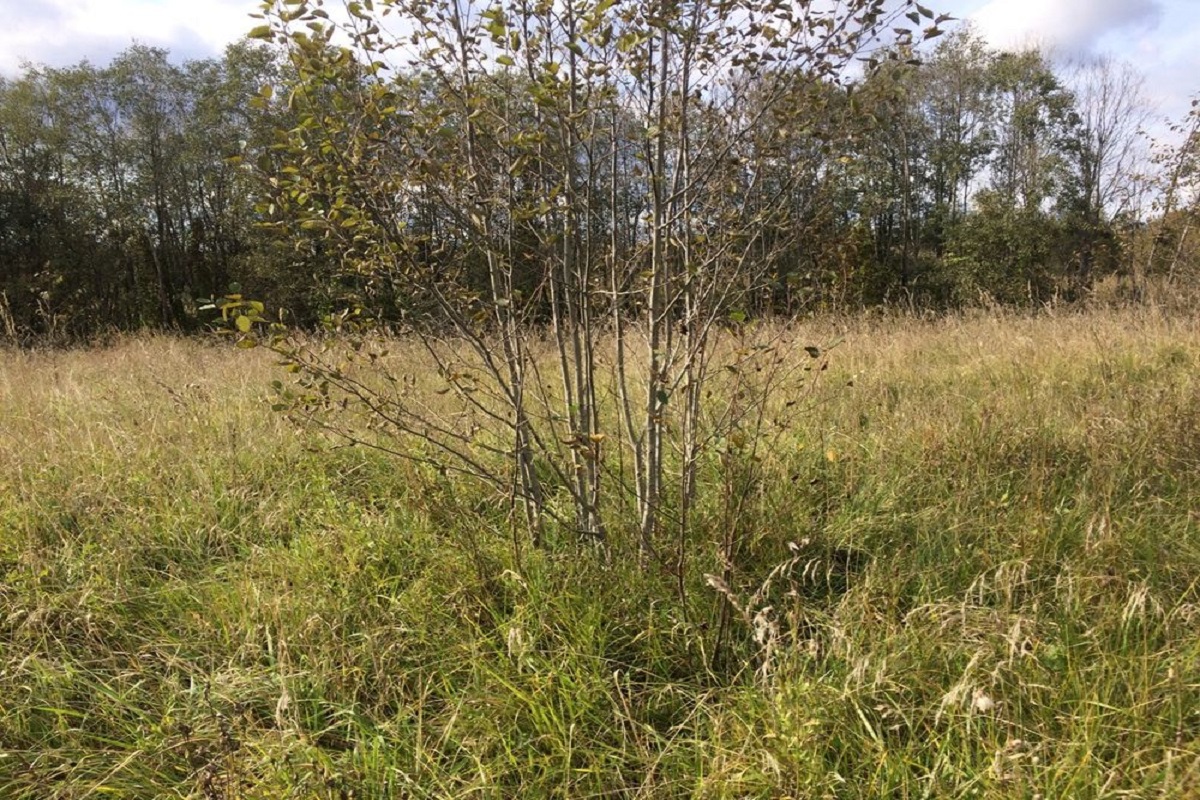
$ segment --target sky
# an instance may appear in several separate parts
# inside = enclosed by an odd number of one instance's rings
[[[1133,63],[1146,77],[1146,92],[1160,117],[1179,119],[1187,112],[1191,96],[1200,90],[1200,0],[922,0],[932,9],[969,21],[992,46],[1004,48],[1034,44],[1045,47],[1062,56],[1108,55]],[[86,59],[102,65],[132,43],[165,47],[179,60],[214,56],[256,24],[249,16],[259,9],[256,0],[0,0],[0,75],[14,75],[23,61],[62,67]]]
[[[1145,94],[1155,108],[1155,117],[1179,120],[1189,109],[1192,96],[1200,92],[1200,0],[942,0],[926,4],[970,23],[995,48],[1043,47],[1059,58],[1107,56],[1130,63],[1145,76]]]

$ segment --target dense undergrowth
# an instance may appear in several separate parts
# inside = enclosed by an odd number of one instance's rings
[[[1194,319],[1137,311],[1053,316],[823,322],[806,331],[815,342],[844,337],[820,391],[807,399],[799,423],[771,448],[735,522],[743,542],[728,589],[752,618],[716,649],[720,596],[702,577],[718,570],[719,498],[696,528],[685,602],[663,569],[642,569],[617,535],[608,554],[567,541],[515,552],[504,503],[465,482],[298,432],[269,408],[270,359],[187,339],[133,338],[96,350],[0,353],[0,798],[810,797],[815,798],[1200,797],[1200,327]],[[715,461],[705,477],[710,492],[728,475]]]

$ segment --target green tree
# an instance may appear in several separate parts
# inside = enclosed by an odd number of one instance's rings
[[[230,46],[224,58],[173,64],[165,51],[134,46],[103,68],[84,63],[63,69],[27,67],[18,78],[0,83],[0,241],[7,267],[0,286],[11,336],[84,336],[101,329],[145,326],[187,327],[196,321],[195,298],[225,291],[230,281],[247,279],[262,288],[296,284],[287,271],[296,260],[285,245],[259,229],[254,211],[255,175],[232,164],[229,158],[267,153],[285,112],[277,103],[249,104],[264,82],[279,82],[275,57],[261,45]],[[309,299],[319,292],[305,288],[294,297]]]
[[[1176,140],[1174,144],[1159,143],[1152,160],[1157,169],[1153,180],[1156,193],[1153,210],[1158,213],[1148,227],[1149,244],[1140,265],[1134,267],[1141,275],[1135,275],[1135,290],[1140,293],[1144,279],[1154,276],[1164,278],[1168,286],[1174,284],[1182,272],[1194,272],[1197,265],[1188,263],[1183,257],[1197,217],[1200,182],[1200,98],[1193,98],[1190,109],[1183,119],[1171,124],[1170,130]]]
[[[607,537],[606,510],[632,500],[638,548],[645,559],[688,534],[699,460],[738,420],[703,429],[715,330],[745,318],[745,307],[769,285],[788,249],[769,233],[786,227],[789,195],[804,172],[781,170],[779,144],[806,121],[787,112],[797,91],[840,80],[846,65],[907,9],[936,36],[933,13],[915,4],[859,0],[829,10],[783,2],[614,3],[610,0],[531,4],[520,0],[484,5],[403,0],[385,7],[406,20],[410,30],[393,36],[371,3],[349,3],[347,25],[335,24],[318,3],[267,3],[258,35],[285,48],[295,79],[286,91],[300,118],[278,145],[289,161],[268,178],[277,189],[267,203],[281,229],[319,231],[366,284],[406,287],[408,317],[463,409],[453,423],[412,395],[381,393],[302,347],[278,343],[317,390],[303,394],[296,409],[316,415],[337,402],[354,401],[389,433],[368,443],[475,475],[519,499],[536,542],[549,518],[587,538]],[[531,353],[531,324],[548,318],[557,372],[551,380]],[[606,452],[630,464],[629,493],[605,491]],[[480,419],[505,426],[505,441],[480,443],[476,431]],[[611,331],[616,362],[604,373],[597,340]],[[258,309],[238,299],[225,304],[226,313],[255,320]],[[413,69],[390,66],[400,52]],[[682,577],[684,547],[678,545],[676,567]]]
[[[1137,176],[1142,156],[1143,128],[1149,115],[1141,87],[1141,79],[1130,66],[1106,58],[1075,64],[1070,79],[1074,89],[1076,123],[1066,143],[1069,171],[1062,195],[1062,211],[1071,228],[1075,251],[1069,277],[1070,289],[1075,296],[1081,296],[1088,291],[1097,275],[1111,272],[1119,268],[1120,254],[1118,231],[1114,223],[1136,212],[1140,182]]]

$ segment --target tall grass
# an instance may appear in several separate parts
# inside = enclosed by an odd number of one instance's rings
[[[1193,318],[1126,311],[1026,318],[985,315],[928,321],[886,318],[818,321],[794,334],[820,344],[840,339],[818,391],[767,415],[787,418],[754,463],[710,459],[685,603],[670,576],[566,542],[515,558],[503,509],[469,482],[298,432],[269,408],[270,357],[172,338],[132,338],[93,350],[0,353],[0,798],[878,797],[1200,797],[1200,325]],[[702,575],[722,573],[717,544],[732,525],[741,543],[724,589],[740,606],[724,657],[714,653],[720,596]],[[744,496],[732,518],[722,495]]]

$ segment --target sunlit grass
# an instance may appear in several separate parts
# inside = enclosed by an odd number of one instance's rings
[[[133,338],[88,351],[0,353],[0,798],[553,797],[1192,797],[1200,791],[1200,326],[1190,317],[1128,311],[1020,318],[990,315],[942,320],[824,320],[789,331],[795,342],[839,343],[817,388],[792,406],[779,399],[759,475],[747,469],[749,500],[731,523],[720,513],[731,462],[707,459],[686,605],[661,571],[569,543],[515,556],[505,510],[473,483],[299,432],[270,408],[271,356],[164,337]],[[742,543],[729,590],[745,601],[798,544],[795,567],[762,591],[754,608],[772,646],[768,654],[739,621],[726,658],[714,658],[716,594],[701,577],[720,570],[715,543],[734,524]],[[812,360],[798,349],[786,364],[799,372]],[[398,342],[396,353],[416,359],[416,348]]]

